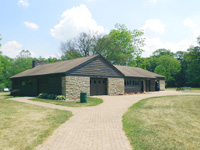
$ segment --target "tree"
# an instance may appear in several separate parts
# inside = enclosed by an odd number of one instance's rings
[[[0,75],[0,81],[1,87],[2,87],[6,88],[5,87],[9,88],[10,86],[10,81],[9,77],[10,77],[15,74],[13,74],[13,73],[15,69],[12,68],[14,68],[13,65],[13,59],[8,57],[9,56],[2,56],[1,58],[3,69],[1,74]]]
[[[109,34],[108,35],[104,35],[103,37],[98,39],[97,42],[95,49],[95,53],[99,53],[101,54],[109,61],[113,64],[128,65],[130,62],[130,64],[134,64],[133,59],[136,59],[138,55],[139,56],[140,56],[143,50],[142,51],[141,47],[144,46],[144,38],[142,38],[143,32],[144,31],[138,30],[134,30],[132,31],[128,29],[125,25],[117,24],[115,25],[115,29],[111,30]]]
[[[154,72],[155,68],[159,65],[158,59],[159,61],[158,57],[151,56],[147,58],[146,59],[146,69],[152,72]]]
[[[62,52],[62,59],[70,59],[97,54],[102,54],[107,60],[113,64],[127,65],[132,62],[132,60],[137,58],[137,57],[141,55],[142,51],[141,47],[144,45],[144,38],[142,38],[143,32],[144,31],[138,30],[134,30],[132,31],[127,29],[125,25],[116,24],[115,29],[111,30],[109,34],[101,35],[102,34],[92,33],[81,33],[79,36],[72,40],[68,40],[67,42],[61,43],[61,47],[60,48]]]
[[[3,59],[2,52],[0,51],[0,91],[2,91],[4,87],[5,88],[5,84],[3,82],[2,78],[3,78],[3,69],[4,69],[4,67],[2,62],[2,59]],[[0,48],[1,48],[1,43],[0,43]],[[0,37],[0,41],[1,41],[1,37]],[[0,35],[1,36],[1,35]]]
[[[187,66],[184,56],[184,54],[187,52],[181,51],[177,51],[175,54],[175,58],[180,61],[181,65],[181,69],[180,72],[175,75],[175,82],[176,80],[175,86],[182,87],[186,86],[187,84],[186,74]]]
[[[169,50],[165,49],[159,49],[153,52],[153,56],[158,57],[165,55],[167,55],[173,57],[174,57],[175,54]]]
[[[2,39],[0,36],[0,42]],[[1,47],[1,42],[0,44],[0,49]],[[0,35],[1,36],[1,33]]]
[[[17,74],[24,71],[28,69],[31,69],[32,68],[32,64],[33,58],[31,57],[31,53],[27,50],[22,50],[16,58],[14,59],[13,66],[13,67],[16,69],[12,71],[14,71],[13,74]]]
[[[94,48],[95,43],[96,45],[96,40],[98,35],[97,33],[87,32],[89,33],[83,32],[79,34],[79,36],[73,39],[69,40],[66,42],[62,42],[60,48],[60,49],[62,53],[62,59],[73,59],[75,58],[89,56],[94,54],[93,50]]]
[[[198,46],[194,47],[192,47],[187,50],[187,53],[184,54],[184,57],[187,64],[186,76],[188,84],[190,84],[192,86],[199,87],[200,85],[200,47]]]
[[[173,86],[175,81],[175,75],[181,70],[181,66],[180,62],[176,59],[171,57],[172,56],[166,55],[162,56],[161,55],[158,59],[158,63],[160,64],[156,67],[154,72],[165,76],[166,78],[166,82],[168,87],[171,86]]]
[[[47,64],[48,63],[52,63],[60,61],[60,59],[54,57],[50,57],[45,60]]]
[[[30,58],[31,57],[31,53],[27,50],[22,50],[17,57],[20,58]]]

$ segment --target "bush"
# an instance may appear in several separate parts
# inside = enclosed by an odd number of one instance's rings
[[[47,97],[47,99],[55,99],[57,96],[54,94],[49,94]]]
[[[56,100],[65,100],[67,98],[63,95],[58,95],[56,98]]]
[[[47,98],[48,96],[48,94],[46,93],[41,93],[37,96],[40,98]]]

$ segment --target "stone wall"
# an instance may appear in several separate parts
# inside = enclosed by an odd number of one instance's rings
[[[160,80],[160,91],[165,91],[165,80]]]
[[[64,84],[64,80],[63,81],[62,85],[66,87],[65,90],[63,87],[62,93],[66,95],[66,99],[80,98],[78,97],[80,97],[80,93],[82,92],[86,92],[88,95],[89,97],[90,93],[90,78],[88,77],[72,76],[68,76],[64,77],[62,78],[64,79],[65,78],[65,82],[66,81]]]
[[[62,90],[61,88],[62,92],[62,95],[66,96],[66,76],[65,76],[61,78],[62,83],[61,84]]]
[[[108,78],[108,95],[125,94],[124,93],[124,78]]]

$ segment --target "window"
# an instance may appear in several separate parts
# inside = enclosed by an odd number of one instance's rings
[[[25,81],[21,81],[21,85],[24,86],[26,85],[26,82]]]
[[[29,79],[27,83],[27,85],[32,85],[32,80]]]
[[[94,80],[94,84],[96,84],[96,80]]]
[[[133,79],[132,81],[132,85],[135,85],[135,81]]]
[[[101,80],[99,80],[99,84],[101,84]]]
[[[39,84],[48,84],[48,78],[42,78],[40,79],[39,80]]]
[[[15,80],[13,83],[16,87],[18,85],[18,81]]]

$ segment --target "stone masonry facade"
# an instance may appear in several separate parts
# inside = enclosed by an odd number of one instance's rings
[[[67,99],[79,98],[81,92],[86,92],[90,97],[90,77],[71,76],[70,76],[64,76],[66,77],[62,77],[62,94],[66,96],[66,100]],[[108,78],[107,81],[108,81],[107,90],[108,95],[111,95],[124,94],[124,79],[122,78]]]
[[[161,91],[165,91],[165,80],[160,80],[160,89]]]
[[[62,77],[62,94],[66,96],[66,99],[70,99],[79,98],[81,92],[86,92],[90,97],[90,77],[74,76],[64,76],[66,77]],[[124,94],[125,90],[124,85],[124,78],[107,78],[107,94],[109,95],[113,95]],[[165,90],[165,80],[160,80],[160,90],[163,91]],[[144,89],[145,87],[145,82],[143,82],[144,84]]]
[[[124,93],[124,78],[108,78],[108,95],[125,94]]]
[[[65,76],[67,77],[62,77],[62,94],[65,95],[66,95],[66,99],[80,98],[79,97],[81,92],[86,92],[89,96],[90,94],[90,77],[86,77],[74,76]]]

